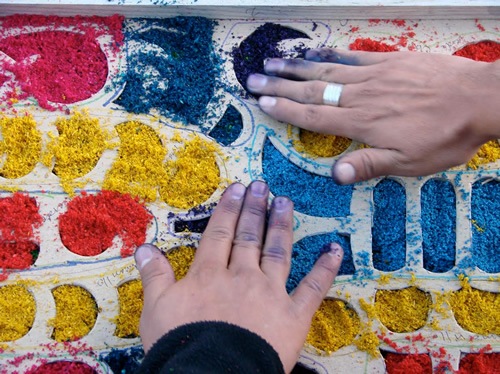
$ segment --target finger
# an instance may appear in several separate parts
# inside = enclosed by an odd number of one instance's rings
[[[243,206],[236,230],[230,257],[229,268],[234,270],[238,270],[244,268],[251,268],[258,269],[263,243],[269,193],[268,187],[266,183],[261,181],[253,181],[250,185],[245,196]]]
[[[359,66],[367,66],[382,63],[404,52],[377,52],[357,51],[353,51],[330,48],[323,48],[319,49],[312,49],[306,52],[305,58],[310,61],[317,62],[328,62],[346,65]]]
[[[201,238],[191,269],[195,271],[200,268],[207,265],[227,267],[228,263],[235,231],[243,202],[246,189],[241,183],[234,183],[226,189],[219,202]]]
[[[135,252],[134,257],[140,274],[145,301],[154,301],[170,286],[175,283],[175,276],[172,268],[163,253],[154,245],[148,243],[140,246]]]
[[[320,63],[299,59],[269,59],[266,63],[264,67],[266,74],[279,76],[284,78],[288,78],[293,80],[306,81],[316,80],[346,84],[349,83],[358,83],[363,82],[373,77],[373,69],[366,67],[342,65],[331,63]]]
[[[331,286],[340,268],[343,256],[343,251],[339,244],[333,243],[331,246],[330,251],[322,255],[318,260],[311,271],[299,284],[291,296],[298,315],[302,315],[311,318],[319,307]]]
[[[278,196],[274,199],[271,208],[270,216],[267,231],[266,239],[261,258],[261,269],[268,277],[284,285],[287,279],[290,269],[291,256],[293,240],[293,204],[291,200],[285,197]]]
[[[289,80],[281,78],[268,76],[260,74],[253,74],[248,77],[246,86],[250,92],[263,95],[283,97],[300,103],[309,104],[323,104],[323,93],[328,82],[318,81],[320,80],[302,82]]]
[[[259,107],[267,114],[277,120],[295,125],[308,130],[321,133],[347,137],[364,143],[364,122],[360,120],[359,111],[353,109],[323,105],[303,104],[284,98],[279,98],[268,96],[261,96],[259,99]],[[342,101],[348,90],[347,84],[340,98],[340,105],[342,105]]]
[[[398,151],[386,149],[369,148],[351,152],[339,159],[332,167],[332,177],[336,183],[343,185],[350,184],[361,181],[365,181],[376,177],[390,175],[406,175],[408,172],[408,167],[404,168],[398,159],[399,154]]]

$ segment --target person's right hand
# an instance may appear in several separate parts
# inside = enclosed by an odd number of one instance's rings
[[[338,244],[331,243],[328,251],[320,257],[310,272],[289,295],[286,289],[286,281],[290,271],[293,237],[293,203],[287,198],[279,196],[274,199],[267,219],[269,191],[267,184],[261,181],[254,181],[247,190],[240,182],[230,185],[221,198],[203,234],[192,265],[184,278],[176,283],[172,268],[166,258],[155,246],[148,244],[140,246],[135,254],[144,290],[144,306],[141,317],[140,332],[145,351],[149,351],[153,344],[165,334],[179,326],[200,321],[220,321],[230,323],[251,331],[265,339],[278,353],[286,372],[290,372],[298,359],[309,329],[312,318],[331,286],[342,262],[343,250]]]
[[[344,136],[366,144],[371,147],[350,152],[339,159],[332,169],[332,176],[339,184],[346,184],[386,175],[423,176],[465,163],[474,155],[482,144],[500,135],[500,63],[485,63],[448,55],[412,52],[398,52],[386,53],[345,51],[327,48],[308,51],[305,59],[270,59],[265,66],[266,75],[256,74],[250,76],[247,82],[247,88],[260,96],[259,107],[271,117],[316,132]],[[323,92],[329,82],[344,84],[339,107],[323,105]]]

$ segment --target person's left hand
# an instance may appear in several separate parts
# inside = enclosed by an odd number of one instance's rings
[[[289,273],[293,238],[293,203],[286,197],[276,197],[272,204],[268,223],[266,228],[266,219],[269,191],[265,182],[254,181],[248,189],[238,183],[231,185],[224,193],[202,237],[192,265],[185,278],[176,283],[173,271],[164,255],[153,245],[145,244],[137,249],[135,256],[142,280],[144,295],[144,305],[140,326],[141,336],[146,353],[165,333],[179,326],[198,321],[221,321],[231,323],[247,329],[261,336],[278,352],[286,372],[290,372],[297,360],[307,335],[312,317],[328,291],[340,267],[343,252],[339,244],[331,244],[331,250],[320,257],[312,270],[302,281],[291,296],[287,294],[285,284]]]

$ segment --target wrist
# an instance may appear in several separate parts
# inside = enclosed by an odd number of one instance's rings
[[[475,78],[476,82],[473,93],[474,99],[470,104],[473,111],[472,123],[476,131],[485,142],[489,140],[500,138],[500,59],[495,62],[489,63],[479,63],[478,68],[478,73]]]

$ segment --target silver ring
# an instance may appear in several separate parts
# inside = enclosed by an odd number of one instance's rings
[[[342,92],[344,85],[342,84],[332,83],[328,83],[323,93],[323,104],[328,105],[335,106],[339,106],[339,103]]]

